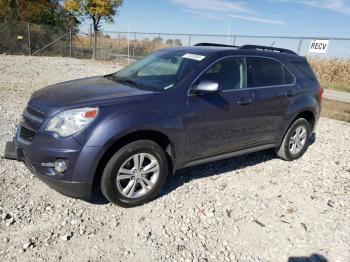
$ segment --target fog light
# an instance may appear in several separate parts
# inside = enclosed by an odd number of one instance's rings
[[[59,159],[55,161],[54,166],[55,170],[60,173],[63,173],[67,168],[67,164],[66,160],[60,159]]]

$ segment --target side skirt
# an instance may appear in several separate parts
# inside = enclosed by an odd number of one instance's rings
[[[274,148],[277,146],[274,144],[264,144],[266,145],[262,145],[245,149],[221,154],[203,158],[198,159],[188,162],[184,165],[181,167],[184,168],[199,165],[207,163],[225,159],[234,157],[242,155],[260,151],[268,149]]]

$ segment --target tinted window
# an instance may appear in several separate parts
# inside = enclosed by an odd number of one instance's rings
[[[318,82],[317,78],[310,65],[305,61],[291,61],[291,62],[302,74],[305,77],[309,80],[316,83]]]
[[[279,62],[275,60],[266,58],[255,57],[253,58],[247,58],[248,74],[248,87],[256,87],[273,86],[289,84],[293,84],[294,78],[292,74]]]
[[[288,85],[289,84],[293,84],[294,82],[294,77],[286,67],[283,67],[284,71],[284,83]]]
[[[209,80],[217,82],[219,85],[219,89],[222,90],[238,89],[246,87],[245,86],[244,82],[245,78],[245,63],[243,58],[228,58],[221,60],[214,65],[203,74],[199,79],[196,84],[203,80]]]

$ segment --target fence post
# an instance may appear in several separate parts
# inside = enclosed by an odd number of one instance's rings
[[[97,36],[96,31],[94,28],[93,35],[93,40],[94,38],[93,45],[93,60],[96,60],[96,56],[97,44]]]
[[[102,38],[101,45],[100,58],[101,56],[100,60],[105,60],[104,61],[106,60],[105,49],[105,43],[104,45],[105,41],[105,33],[104,35],[103,31],[101,31]],[[102,58],[103,56],[103,59]]]
[[[27,23],[27,27],[28,39],[29,52],[30,56],[32,55],[31,42],[31,38],[30,27],[30,23]]]
[[[70,55],[70,59],[72,56],[72,29],[70,26],[70,33],[69,37],[70,47],[69,46],[70,49],[69,51]]]
[[[298,49],[297,54],[298,52],[298,56],[300,54],[303,41],[303,40],[302,36],[299,40]]]
[[[133,58],[135,61],[135,51],[136,37],[136,31],[134,34],[133,48]]]
[[[159,32],[158,37],[158,49],[160,49],[160,40],[161,34]]]
[[[118,47],[117,62],[118,66],[119,64],[119,60],[120,52],[121,38],[121,34],[119,31],[118,38]]]
[[[127,40],[127,55],[128,59],[127,57],[128,64],[129,66],[130,62],[130,33],[128,29]]]
[[[192,35],[190,33],[189,35],[188,46],[191,46],[191,39]]]

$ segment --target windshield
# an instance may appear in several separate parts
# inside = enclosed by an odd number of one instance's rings
[[[128,84],[141,89],[152,91],[163,91],[174,87],[176,83],[182,79],[194,69],[205,57],[200,55],[186,53],[182,51],[158,51],[128,66],[112,75],[112,79],[121,83]]]

